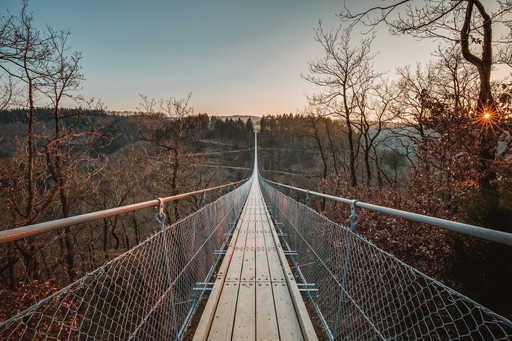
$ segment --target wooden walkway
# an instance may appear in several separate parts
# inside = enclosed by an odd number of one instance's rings
[[[222,264],[218,272],[217,278],[193,339],[195,340],[317,340],[312,324],[288,264],[262,196],[261,189],[255,175],[252,187]]]

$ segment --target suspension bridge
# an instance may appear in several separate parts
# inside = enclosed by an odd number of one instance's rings
[[[235,184],[236,188],[177,223],[167,226],[165,222],[164,204],[184,197],[234,185],[225,185],[214,188],[0,232],[0,242],[5,242],[151,206],[158,206],[157,219],[161,230],[138,245],[71,284],[0,324],[0,339],[11,340],[364,340],[512,340],[512,322],[426,275],[380,249],[354,231],[358,223],[357,208],[361,207],[512,245],[512,235],[505,233],[331,196],[271,182],[261,177],[258,170],[258,156],[256,143],[254,169],[250,179]],[[350,226],[339,225],[279,191],[284,187],[342,202],[351,206]]]

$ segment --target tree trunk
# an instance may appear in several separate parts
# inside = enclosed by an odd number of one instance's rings
[[[326,157],[321,141],[317,125],[316,118],[311,116],[310,120],[312,125],[314,129],[314,137],[317,143],[318,148],[320,153],[323,164],[323,168],[322,179],[326,179],[327,178],[328,170],[328,166]]]
[[[26,268],[26,278],[31,281],[39,279],[39,265],[36,258],[35,254],[36,250],[34,245],[28,238],[23,241],[15,241],[15,245],[20,252],[23,258],[24,263]]]
[[[369,187],[371,185],[372,177],[371,167],[370,160],[370,148],[367,141],[367,137],[365,136],[364,156],[364,160],[366,172],[367,179],[366,180],[366,185]]]
[[[337,179],[339,176],[339,172],[337,162],[337,158],[333,141],[332,142],[331,132],[327,121],[325,121],[325,125],[327,136],[329,142],[329,146],[332,158],[333,158],[333,166]]]
[[[353,139],[353,131],[349,117],[349,116],[348,112],[346,115],[347,133],[347,138],[349,149],[349,164],[350,178],[350,182],[352,187],[356,187],[357,185],[357,179],[355,166],[355,162],[356,160]]]
[[[463,57],[469,62],[476,67],[479,75],[480,85],[479,97],[476,110],[478,116],[487,110],[496,112],[495,103],[492,95],[490,79],[492,66],[492,19],[486,12],[484,7],[479,0],[469,0],[466,10],[464,22],[461,32],[461,49]],[[481,135],[479,155],[480,159],[480,165],[479,169],[480,173],[479,184],[480,189],[484,192],[494,190],[490,182],[496,178],[496,171],[492,169],[491,164],[494,160],[497,147],[497,140],[494,133],[490,127],[484,127]],[[471,35],[470,25],[472,20],[473,10],[476,7],[481,17],[483,31],[482,54],[480,58],[471,53],[469,46],[469,42]]]
[[[383,187],[383,182],[380,165],[379,163],[379,159],[375,146],[373,146],[373,148],[375,159],[375,163],[377,180],[377,184],[379,189],[382,189]]]
[[[27,140],[28,148],[28,157],[27,180],[27,188],[28,194],[26,212],[26,216],[28,221],[30,221],[32,217],[34,208],[35,192],[34,167],[35,169],[35,151],[34,144],[35,146],[34,132],[35,108],[33,98],[33,89],[32,80],[33,79],[29,78],[28,88],[29,106],[29,113],[28,136],[28,142]]]
[[[178,145],[177,145],[174,150],[174,164],[172,176],[171,181],[171,191],[172,195],[177,195],[177,184],[179,172],[180,164],[180,149]],[[177,202],[173,202],[174,210],[174,217],[175,221],[179,221],[179,211],[178,204]]]
[[[349,148],[349,165],[350,179],[351,187],[357,187],[357,179],[355,166],[356,158],[354,145],[353,138],[353,131],[352,124],[350,118],[351,110],[348,104],[347,100],[347,96],[346,79],[343,85],[343,96],[344,116],[347,129],[347,140]]]

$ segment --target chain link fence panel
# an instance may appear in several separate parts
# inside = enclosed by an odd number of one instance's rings
[[[349,228],[335,223],[306,206],[281,193],[262,179],[261,185],[265,200],[274,219],[290,249],[296,255],[292,260],[298,280],[304,287],[318,289],[308,291],[309,301],[330,340],[512,340],[512,325],[510,321],[404,263],[392,255],[383,251],[361,236],[353,232]]]
[[[6,340],[175,340],[183,338],[187,327],[202,295],[206,289],[201,283],[208,282],[214,274],[215,264],[218,260],[213,251],[224,248],[230,230],[234,227],[249,192],[250,180],[241,186],[182,220],[161,230],[138,245],[71,284],[0,324],[0,339]]]

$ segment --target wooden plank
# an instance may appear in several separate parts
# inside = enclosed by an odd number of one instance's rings
[[[230,265],[225,276],[227,281],[235,281],[240,280],[241,273],[242,269],[243,257],[245,250],[240,248],[236,248],[232,256],[231,264]]]
[[[217,341],[224,340],[231,340],[236,310],[238,293],[240,285],[236,282],[225,282],[223,287],[221,296],[218,302],[214,316],[208,336],[208,340],[213,340]]]
[[[270,222],[268,221],[264,221],[260,224],[262,224],[262,228],[265,233],[264,232],[265,245],[268,247],[276,247],[276,244],[273,238]],[[262,216],[266,218],[266,215]]]
[[[303,300],[296,283],[292,272],[289,266],[279,241],[276,230],[272,223],[271,224],[272,235],[276,245],[277,253],[284,273],[284,277],[288,285],[287,289],[291,298],[293,305],[295,308],[295,313],[298,319],[303,336],[306,341],[314,341],[319,340],[317,336]],[[270,222],[271,220],[268,211],[267,212],[267,216]],[[276,300],[276,309],[277,307],[277,298]],[[278,318],[280,322],[279,315]]]
[[[256,233],[255,224],[256,226],[255,220],[255,216],[250,214],[247,218],[248,227],[247,228],[247,238],[245,244],[246,248],[252,248],[256,247]]]
[[[270,282],[271,279],[269,266],[267,256],[267,249],[264,247],[260,247],[256,249],[256,253],[255,276],[255,280],[258,282]]]
[[[246,218],[247,214],[246,213],[240,222],[240,229],[238,238],[236,242],[230,265],[227,271],[226,278],[229,282],[230,281],[240,280],[242,269],[245,251],[245,245],[247,237],[247,232],[249,225]]]
[[[278,325],[273,295],[272,284],[269,282],[264,283],[258,282],[256,285],[256,339],[261,341],[274,340],[279,340],[279,334]]]
[[[275,304],[275,308],[279,330],[280,340],[287,341],[304,340],[302,333],[300,324],[297,318],[294,305],[290,296],[287,284],[283,282],[284,283],[272,283],[272,286]]]
[[[193,340],[278,340],[317,340],[312,325],[281,246],[262,196],[258,183],[254,181],[237,227],[220,270],[219,274]]]
[[[264,237],[265,228],[262,222],[261,221],[261,217],[259,214],[255,219],[255,247],[258,248],[265,248],[266,244],[265,243],[265,235]]]
[[[241,217],[234,231],[234,233],[220,267],[218,273],[215,283],[204,310],[199,323],[194,334],[193,341],[203,341],[207,340],[208,334],[216,311],[217,305],[222,293],[224,284],[228,270],[230,266],[235,248],[236,243],[238,242],[240,229],[245,215],[245,208],[247,205],[247,201],[241,213]]]
[[[255,303],[256,299],[255,282],[241,282],[238,294],[238,300],[236,306],[236,314],[233,329],[232,340],[255,340],[256,334],[256,314]]]
[[[266,218],[265,214],[260,208],[256,224],[257,237],[256,248],[256,281],[261,282],[268,282],[271,280],[271,276],[269,266],[267,255],[269,250],[267,247],[267,242],[265,238],[265,231],[268,230],[268,224],[264,224],[262,221],[262,218]],[[260,202],[261,206],[263,204]]]
[[[276,243],[271,233],[265,233],[265,239],[267,247],[267,257],[270,275],[272,281],[274,282],[278,281],[279,282],[285,281],[285,275],[277,250]],[[270,232],[270,224],[268,228]],[[278,241],[277,245],[280,245]]]
[[[241,237],[242,238],[237,239],[235,246],[236,247],[245,247],[246,244],[246,240],[248,236],[248,232],[250,224],[247,218],[247,213],[240,221],[240,226],[239,233]]]
[[[243,281],[255,281],[256,275],[256,252],[254,248],[250,248],[246,247],[243,258],[243,262],[242,269],[240,276],[240,280]]]
[[[256,276],[256,252],[255,247],[256,243],[255,224],[254,214],[250,214],[247,218],[248,222],[247,237],[245,245],[245,253],[244,251],[242,270],[240,278],[241,281],[254,281]]]

